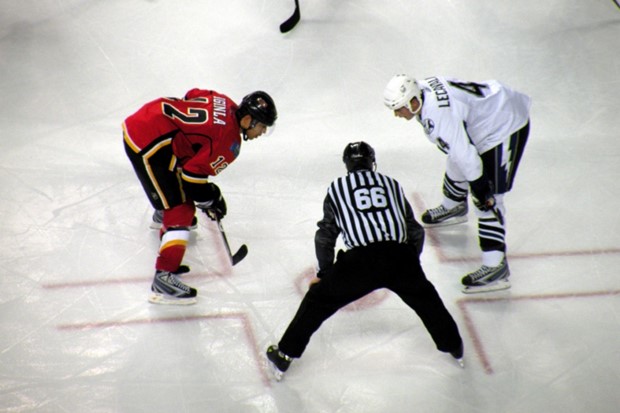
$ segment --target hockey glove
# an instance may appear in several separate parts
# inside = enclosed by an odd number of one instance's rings
[[[227,208],[225,200],[222,195],[221,191],[217,185],[210,183],[213,195],[213,199],[208,201],[201,202],[197,202],[196,206],[202,210],[210,219],[215,220],[221,220],[225,216],[227,212]]]
[[[474,204],[478,209],[482,211],[486,211],[493,210],[495,206],[495,201],[494,194],[493,183],[487,179],[484,173],[481,177],[475,180],[470,182],[470,186],[472,194],[472,200]]]

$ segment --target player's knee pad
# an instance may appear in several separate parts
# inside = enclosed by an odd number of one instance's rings
[[[163,228],[181,228],[185,227],[189,229],[191,227],[195,214],[196,210],[195,206],[193,202],[186,202],[188,203],[181,204],[169,209],[164,210],[163,219]]]

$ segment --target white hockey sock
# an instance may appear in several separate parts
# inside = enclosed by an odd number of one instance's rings
[[[448,210],[450,210],[463,203],[461,200],[461,202],[452,200],[452,199],[445,197],[444,197],[442,201],[442,205]]]
[[[505,255],[503,251],[483,251],[482,256],[482,261],[483,265],[490,267],[494,267],[499,266],[503,259],[504,259]]]

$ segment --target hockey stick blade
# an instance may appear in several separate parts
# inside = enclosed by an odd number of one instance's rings
[[[235,254],[231,256],[231,262],[233,266],[240,262],[242,260],[246,257],[248,253],[248,249],[246,245],[244,243]]]
[[[300,13],[299,0],[295,0],[295,9],[292,15],[285,21],[280,25],[280,32],[282,33],[286,33],[290,31],[299,23],[300,19]]]

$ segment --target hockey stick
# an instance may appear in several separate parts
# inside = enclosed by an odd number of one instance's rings
[[[232,254],[225,232],[221,222],[218,218],[216,221],[218,226],[219,231],[221,235],[229,257],[232,265],[235,265],[245,258],[248,252],[248,248],[244,243],[235,254]]]
[[[620,4],[619,0],[613,0],[617,7],[620,8]]]
[[[300,13],[299,0],[295,0],[295,9],[292,15],[285,21],[280,25],[280,29],[281,33],[286,33],[292,30],[297,24],[300,20]]]
[[[501,212],[498,208],[493,207],[491,210],[493,213],[498,222],[503,226],[504,224],[503,214]]]

